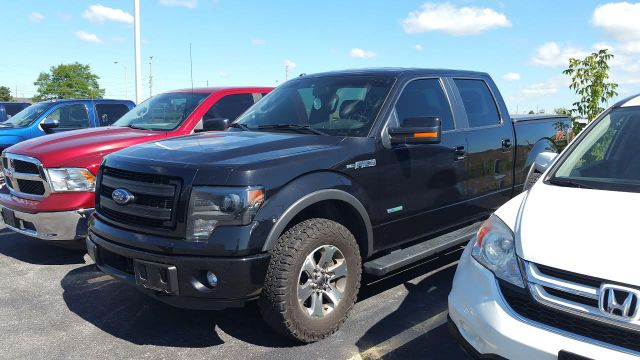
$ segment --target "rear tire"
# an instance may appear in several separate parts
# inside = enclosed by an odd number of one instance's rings
[[[312,342],[320,340],[336,332],[347,317],[356,300],[359,288],[362,268],[359,250],[356,240],[349,230],[339,223],[325,219],[314,218],[297,224],[282,234],[271,254],[271,259],[266,276],[264,288],[259,303],[261,313],[265,321],[274,329],[282,334],[301,342]]]

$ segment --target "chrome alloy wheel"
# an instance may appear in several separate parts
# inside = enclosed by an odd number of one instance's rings
[[[334,310],[340,302],[343,296],[347,283],[348,272],[346,259],[343,254],[337,247],[330,245],[324,245],[315,249],[306,257],[299,275],[298,286],[298,300],[300,305],[307,313],[311,318],[322,318]]]

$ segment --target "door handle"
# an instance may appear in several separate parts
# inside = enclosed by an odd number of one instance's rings
[[[508,139],[502,139],[501,145],[502,143],[502,148],[503,150],[507,150],[511,148],[512,144],[510,139],[506,138]]]
[[[466,157],[466,149],[464,145],[459,145],[455,147],[454,148],[454,152],[455,160],[457,161],[464,160]]]

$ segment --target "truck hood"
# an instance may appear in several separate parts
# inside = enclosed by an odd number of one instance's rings
[[[637,205],[640,201],[640,194],[635,193],[572,188],[549,185],[539,182],[530,190],[520,207],[515,229],[518,255],[528,261],[576,273],[632,285],[640,286],[640,279],[633,269],[640,252],[640,242],[636,238]]]
[[[210,132],[142,144],[119,152],[118,156],[154,161],[169,162],[192,165],[198,167],[205,167],[212,164],[218,166],[231,167],[238,169],[248,165],[263,164],[267,161],[287,158],[294,154],[325,148],[338,143],[341,137],[282,133],[239,131],[230,131],[228,132]]]
[[[165,137],[166,133],[162,132],[132,129],[123,127],[109,127],[85,129],[59,133],[44,136],[25,141],[10,147],[6,151],[11,153],[29,156],[39,159],[45,167],[90,167],[99,165],[102,157],[110,153],[135,144]]]

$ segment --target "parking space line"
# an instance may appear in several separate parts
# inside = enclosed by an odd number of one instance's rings
[[[422,322],[411,327],[400,333],[349,358],[348,360],[371,360],[380,359],[392,351],[399,348],[434,329],[446,323],[448,311],[446,310]]]

